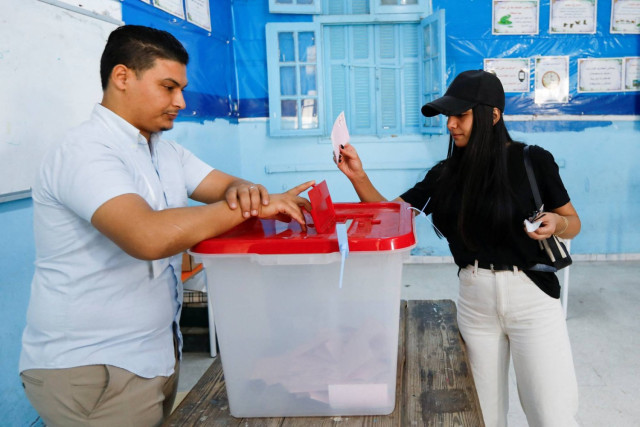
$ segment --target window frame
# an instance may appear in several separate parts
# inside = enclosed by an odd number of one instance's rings
[[[440,9],[435,11],[429,16],[421,20],[419,28],[420,34],[418,38],[420,45],[420,61],[422,66],[420,68],[420,82],[421,106],[444,95],[446,88],[446,56],[445,9]],[[428,76],[425,70],[427,61],[433,61],[434,56],[440,59],[436,64],[438,68],[438,74],[440,78],[438,82],[438,91],[432,91],[430,96],[427,94]],[[421,114],[421,124],[420,128],[422,134],[444,134],[447,132],[446,127],[446,121],[442,115],[436,116],[440,122],[438,125],[433,126],[428,123],[431,119],[426,117]],[[431,29],[433,25],[436,25],[435,31],[438,39],[436,55],[430,56],[426,55],[424,31],[428,26]]]
[[[296,0],[292,0],[292,4],[286,4],[278,3],[277,0],[269,0],[269,13],[276,13],[299,14],[322,14],[330,8],[329,0],[311,0],[314,2],[308,5],[304,4],[296,4]],[[388,14],[401,14],[412,13],[423,14],[428,12],[431,8],[431,0],[417,0],[416,4],[412,5],[382,5],[380,0],[368,0],[369,15]]]
[[[298,0],[292,0],[292,4],[287,4],[277,3],[277,0],[269,0],[269,12],[272,13],[297,14],[318,14],[322,13],[322,5],[324,0],[311,0],[314,2],[308,5],[304,4],[300,4],[294,3]]]
[[[417,0],[417,3],[414,5],[384,5],[380,4],[382,0],[370,0],[370,12],[372,15],[383,14],[396,14],[415,13],[422,14],[427,12],[430,8],[430,0]]]
[[[267,58],[279,58],[267,60],[269,105],[269,127],[271,136],[312,136],[324,134],[324,99],[322,63],[322,47],[320,41],[321,25],[313,22],[305,23],[276,22],[278,23],[266,23],[266,36]],[[314,32],[316,42],[316,76],[318,127],[310,129],[282,129],[280,70],[278,34],[284,32],[290,33]],[[300,79],[297,74],[297,87],[300,87]],[[296,59],[295,64],[301,64]],[[297,50],[297,45],[293,48]]]

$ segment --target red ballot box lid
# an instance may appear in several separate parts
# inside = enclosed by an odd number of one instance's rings
[[[190,250],[195,254],[307,254],[340,252],[335,227],[335,223],[346,223],[349,251],[360,252],[391,251],[413,247],[416,241],[414,230],[413,214],[407,202],[354,203],[332,203],[325,180],[309,191],[309,196],[312,206],[311,214],[304,212],[308,230],[304,233],[299,224],[294,221],[287,223],[275,220],[268,220],[255,218],[249,219],[220,236],[202,241]]]

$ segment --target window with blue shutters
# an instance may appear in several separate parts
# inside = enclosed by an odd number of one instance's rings
[[[344,110],[351,135],[384,135],[414,133],[420,133],[419,106],[420,101],[418,24],[325,25],[323,29],[325,86],[328,102],[326,106],[326,113],[330,126],[335,118]]]
[[[332,18],[329,13],[310,23],[267,23],[267,43],[269,86],[270,134],[276,136],[330,135],[333,120],[344,110],[351,135],[391,136],[426,133],[442,133],[442,119],[425,119],[420,112],[420,107],[429,100],[442,95],[444,88],[444,14],[440,12],[422,20],[416,15],[369,14],[369,2],[332,0],[325,3],[325,10],[338,14],[351,14],[352,18],[342,15]]]

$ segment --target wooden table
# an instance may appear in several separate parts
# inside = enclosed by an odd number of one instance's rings
[[[220,358],[217,358],[168,419],[164,426],[342,426],[463,426],[480,427],[484,426],[478,399],[467,356],[466,349],[458,330],[455,303],[450,300],[414,300],[401,302],[400,328],[398,350],[398,371],[395,411],[386,416],[310,417],[274,418],[235,418],[230,415]]]

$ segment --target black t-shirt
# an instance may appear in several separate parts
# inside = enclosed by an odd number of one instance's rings
[[[525,233],[523,221],[530,216],[536,208],[524,165],[523,150],[525,144],[514,142],[508,146],[507,161],[508,175],[514,195],[513,217],[511,223],[511,230],[505,230],[505,235],[511,236],[500,243],[485,243],[496,240],[482,234],[487,230],[476,230],[479,247],[474,250],[469,249],[464,243],[457,229],[458,215],[460,205],[461,195],[453,194],[453,206],[446,216],[447,220],[433,223],[447,239],[455,262],[461,268],[474,264],[475,260],[486,263],[518,266],[542,290],[552,297],[559,298],[560,290],[558,279],[554,273],[526,270],[537,263],[548,263],[548,259],[540,249],[538,241],[532,239]],[[549,212],[568,203],[570,199],[559,174],[559,169],[551,153],[538,146],[531,146],[530,152],[531,160],[545,211]],[[418,209],[422,209],[426,203],[425,214],[429,214],[438,203],[435,189],[445,162],[441,162],[428,171],[424,179],[399,197]]]

